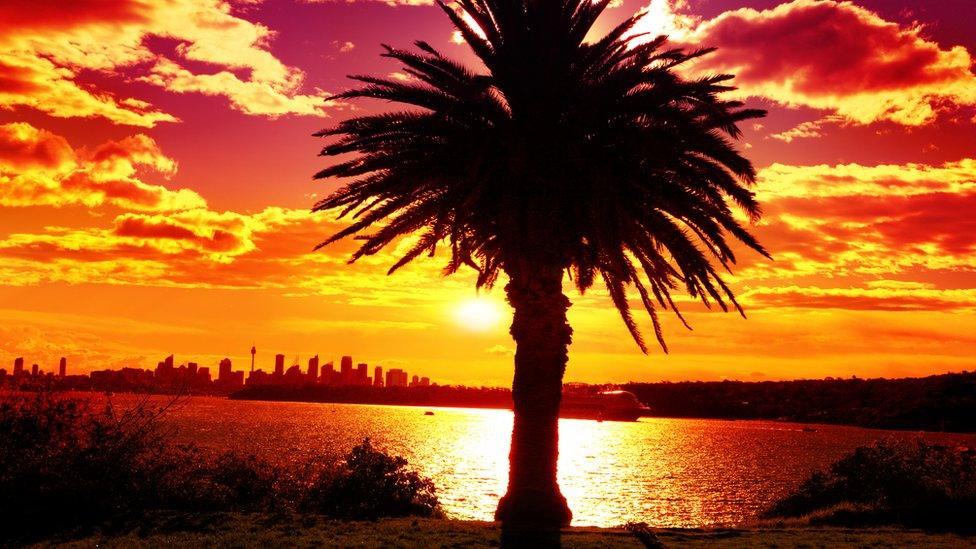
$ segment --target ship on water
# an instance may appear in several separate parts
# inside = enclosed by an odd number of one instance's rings
[[[609,390],[590,394],[568,393],[563,393],[560,410],[560,417],[570,419],[584,419],[600,421],[635,421],[640,417],[650,415],[650,408],[642,404],[633,393],[621,390]]]

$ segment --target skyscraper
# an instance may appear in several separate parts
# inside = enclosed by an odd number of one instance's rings
[[[59,377],[66,377],[66,368],[67,362],[66,357],[61,357],[59,363]]]
[[[387,387],[406,387],[408,383],[408,373],[400,369],[391,369],[387,371],[386,378],[386,383]]]
[[[276,354],[275,359],[275,366],[274,375],[279,376],[284,376],[284,369],[285,355],[281,354]]]
[[[35,378],[38,374],[39,370],[39,365],[35,363],[35,364],[32,365],[31,376]]]
[[[319,373],[319,358],[317,354],[308,360],[308,366],[307,375],[310,381],[314,382],[317,380]]]
[[[381,366],[376,366],[374,369],[373,383],[374,387],[384,387],[383,374],[383,370]]]
[[[357,385],[368,385],[368,364],[364,363],[359,363],[357,367],[354,384]]]
[[[228,381],[232,373],[232,364],[230,358],[223,358],[219,363],[218,380],[223,381]]]
[[[331,360],[321,367],[321,383],[328,385],[332,385],[336,384],[334,364]]]
[[[22,374],[24,370],[24,357],[17,357],[14,361],[13,376],[17,376]]]

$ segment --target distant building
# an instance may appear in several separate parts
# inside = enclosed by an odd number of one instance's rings
[[[32,365],[31,374],[32,377],[37,377],[39,372],[39,365],[35,363],[35,364]]]
[[[355,378],[353,384],[361,386],[369,385],[368,370],[368,363],[359,363],[357,366]]]
[[[374,368],[373,385],[375,387],[384,387],[383,374],[383,370],[381,366],[377,366]]]
[[[316,382],[319,375],[319,358],[317,354],[308,360],[307,376],[312,383]]]
[[[66,370],[67,362],[66,357],[61,357],[59,363],[59,377],[63,377],[62,378],[66,377]]]
[[[306,376],[302,372],[300,366],[297,364],[295,364],[289,368],[284,375],[287,385],[302,385],[306,380]]]
[[[327,385],[331,385],[335,384],[336,380],[336,373],[334,368],[334,364],[331,360],[321,367],[321,383]]]
[[[353,376],[353,362],[351,356],[343,356],[340,361],[340,368],[338,385],[348,385],[352,384]]]
[[[14,360],[13,375],[15,377],[23,374],[24,370],[24,357],[18,357]]]
[[[390,369],[386,375],[386,387],[406,387],[408,384],[408,373],[400,369]]]
[[[218,380],[222,381],[229,380],[232,374],[232,361],[228,358],[223,358],[219,363]]]
[[[158,363],[155,373],[156,381],[162,384],[170,384],[175,378],[174,359],[173,355],[170,355],[162,361]]]
[[[285,355],[281,354],[276,354],[275,359],[275,366],[274,375],[279,376],[284,375],[284,371]]]
[[[415,387],[419,385],[419,376],[417,375],[413,375],[411,381],[410,385],[411,387]]]
[[[419,382],[419,386],[424,387],[429,387],[430,385],[430,378],[428,377],[421,377]]]

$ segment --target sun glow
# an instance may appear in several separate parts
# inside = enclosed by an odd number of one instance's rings
[[[461,302],[456,308],[454,316],[457,323],[461,326],[469,330],[476,331],[487,331],[499,325],[504,316],[504,312],[501,306],[497,301],[482,296]]]
[[[628,34],[632,36],[645,34],[632,40],[632,46],[652,40],[660,35],[666,35],[673,41],[680,41],[688,39],[695,27],[696,21],[694,17],[675,12],[685,6],[685,0],[651,0],[649,4],[642,9],[643,15],[634,27]]]

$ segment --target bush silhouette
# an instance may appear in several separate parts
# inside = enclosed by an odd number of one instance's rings
[[[341,466],[323,472],[309,491],[305,506],[309,510],[336,517],[363,519],[414,515],[425,516],[435,516],[441,514],[433,483],[415,472],[406,470],[407,460],[398,456],[391,456],[374,448],[367,437],[362,443],[354,447]]]
[[[962,530],[976,528],[972,520],[976,513],[976,453],[971,449],[957,449],[918,441],[911,443],[877,443],[872,446],[860,447],[831,466],[827,471],[814,474],[793,494],[775,504],[766,514],[770,517],[808,517],[811,522],[847,525],[900,524],[905,526]]]

